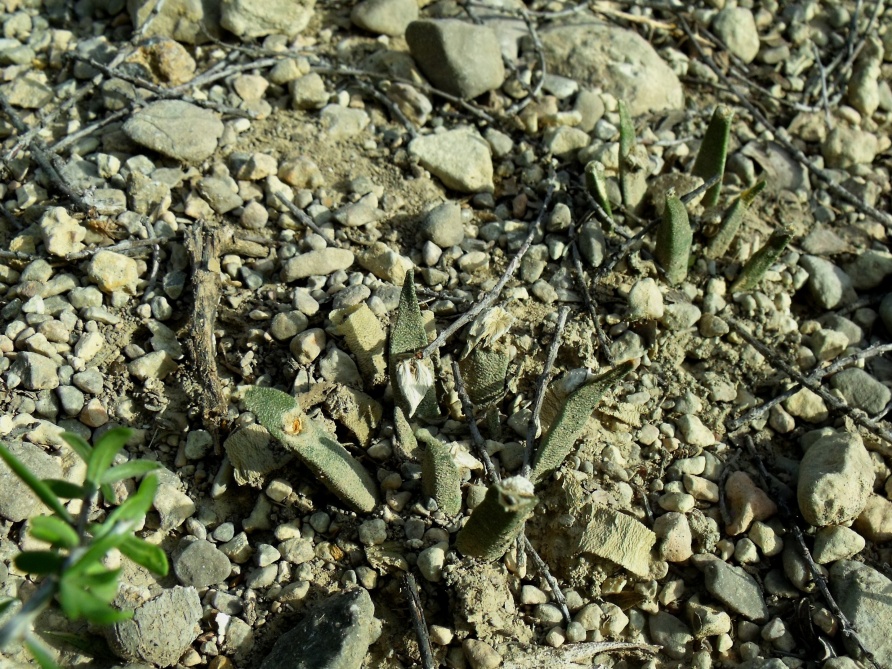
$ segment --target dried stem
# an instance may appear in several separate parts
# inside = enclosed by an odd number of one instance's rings
[[[483,463],[488,479],[493,483],[499,483],[501,478],[486,448],[485,441],[477,426],[473,406],[464,384],[457,360],[452,359],[452,368],[456,389],[462,405],[462,409],[468,420],[473,442]]]
[[[429,634],[415,579],[411,573],[405,572],[402,579],[403,590],[408,602],[413,625],[416,635],[423,669],[435,669],[437,665],[434,661]]]
[[[546,390],[551,377],[552,371],[560,345],[562,336],[570,310],[568,306],[562,306],[559,312],[554,334],[543,370],[537,382],[536,394],[533,402],[531,415],[527,428],[526,441],[521,476],[529,478],[531,468],[531,460],[535,446],[535,442],[540,423],[540,414],[544,400]]]

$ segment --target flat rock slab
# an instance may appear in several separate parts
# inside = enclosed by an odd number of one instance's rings
[[[490,192],[494,191],[492,160],[489,145],[485,140],[474,133],[464,130],[454,130],[415,138],[408,146],[409,153],[418,157],[420,164],[443,182],[446,187],[465,193]]]
[[[599,87],[619,99],[625,100],[632,116],[684,107],[684,95],[681,83],[670,67],[663,61],[650,44],[634,32],[593,19],[585,19],[570,25],[560,25],[540,31],[548,71],[574,79],[582,86]]]
[[[135,113],[123,126],[123,130],[132,141],[169,157],[186,162],[201,162],[210,157],[216,149],[224,128],[223,123],[215,113],[192,104],[177,100],[163,100],[148,105]]]
[[[606,507],[596,507],[592,513],[592,517],[581,537],[579,547],[579,552],[589,552],[622,566],[637,576],[646,577],[650,571],[650,553],[656,541],[656,535],[641,523],[630,516]]]
[[[742,569],[731,565],[718,559],[708,561],[704,566],[703,570],[705,578],[705,585],[710,594],[723,603],[730,609],[751,620],[762,622],[768,619],[768,611],[759,585],[752,576]]]
[[[858,636],[868,650],[873,653],[876,665],[880,667],[892,667],[892,636],[889,632],[892,628],[892,581],[879,572],[864,564],[853,561],[841,560],[833,565],[830,571],[830,590],[841,610],[858,632]],[[854,642],[844,638],[844,642],[852,657],[859,658],[859,650]]]
[[[9,469],[5,462],[0,461],[0,516],[15,523],[39,515],[49,513],[49,509],[42,504],[25,483]],[[51,456],[38,446],[25,442],[5,441],[7,448],[35,475],[40,479],[47,478],[62,478],[62,458]]]
[[[380,624],[374,617],[374,606],[366,589],[358,588],[353,590],[330,597],[310,611],[296,627],[282,636],[261,665],[261,669],[360,669],[369,646],[380,633]]]
[[[315,0],[265,0],[261,3],[254,0],[222,0],[221,5],[221,26],[237,36],[251,38],[274,34],[282,34],[292,37],[306,28],[314,14]]]

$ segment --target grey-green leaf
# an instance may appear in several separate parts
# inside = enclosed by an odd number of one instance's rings
[[[458,514],[461,510],[461,478],[459,470],[447,446],[433,436],[426,430],[419,430],[416,437],[425,444],[425,449],[422,464],[422,490],[427,497],[435,500],[440,510],[450,516]]]
[[[456,546],[462,554],[488,561],[496,560],[504,554],[520,533],[528,517],[534,510],[538,500],[533,493],[533,486],[530,480],[517,476],[492,485],[487,491],[485,498],[473,511],[468,521],[459,532],[456,539]]]

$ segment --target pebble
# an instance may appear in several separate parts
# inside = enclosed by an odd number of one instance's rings
[[[784,541],[775,531],[772,527],[760,521],[755,521],[750,530],[748,536],[752,541],[762,552],[767,557],[772,557],[781,553],[784,547]]]
[[[293,37],[305,29],[313,17],[315,1],[311,0],[267,0],[263,3],[259,4],[250,0],[226,0],[221,3],[220,25],[228,31],[241,38],[254,38],[274,34],[280,34]]]
[[[839,560],[830,570],[830,590],[842,612],[858,632],[859,641],[873,653],[876,666],[892,666],[892,636],[888,633],[892,626],[892,582],[884,575],[867,565],[855,561]],[[844,639],[845,647],[853,654],[859,651],[852,639]]]
[[[155,664],[161,666],[174,666],[200,633],[199,621],[202,617],[202,606],[196,588],[176,586],[164,590],[156,597],[135,608],[132,619],[116,623],[112,626],[102,628],[111,649],[118,656],[135,662]]]
[[[99,251],[92,256],[86,267],[88,277],[105,293],[112,293],[118,291],[122,291],[130,295],[137,294],[138,272],[138,265],[135,259],[110,251]]]
[[[572,160],[580,150],[589,146],[591,139],[587,132],[577,128],[566,126],[559,126],[552,128],[548,128],[543,135],[543,145],[546,151],[564,160]]]
[[[707,428],[697,416],[691,414],[687,414],[677,418],[676,423],[686,443],[695,446],[703,448],[715,444],[716,440],[713,432]]]
[[[423,237],[432,242],[442,249],[448,248],[460,244],[464,239],[465,233],[462,221],[461,208],[456,202],[448,201],[432,208],[424,217],[420,230]]]
[[[289,82],[288,86],[291,97],[291,104],[294,109],[309,110],[319,110],[327,105],[330,95],[325,86],[325,82],[317,72],[311,72]]]
[[[58,370],[59,366],[54,360],[40,354],[32,352],[20,352],[9,370],[20,379],[23,386],[28,390],[52,390],[59,386]]]
[[[828,361],[833,359],[840,355],[846,348],[849,344],[849,339],[844,333],[830,329],[823,328],[811,335],[811,348],[814,353],[816,358],[820,361]]]
[[[652,641],[661,647],[666,654],[675,659],[682,659],[690,653],[693,642],[693,637],[688,627],[680,620],[668,612],[660,611],[650,617],[648,626]]]
[[[364,0],[354,6],[351,12],[351,21],[359,27],[370,32],[392,36],[399,36],[404,34],[409,24],[418,18],[418,5],[416,0]]]
[[[710,594],[723,603],[730,609],[750,620],[762,622],[768,619],[768,610],[764,600],[761,588],[755,579],[740,567],[735,567],[721,560],[711,556],[703,556],[708,558],[702,566],[705,587]]]
[[[243,564],[248,561],[253,553],[253,549],[250,545],[246,532],[240,532],[227,542],[219,546],[219,550],[223,553],[233,562],[237,564]]]
[[[872,493],[868,498],[864,509],[855,521],[854,528],[868,540],[877,543],[892,540],[892,501]]]
[[[369,246],[357,256],[358,263],[377,277],[397,286],[402,286],[408,271],[414,269],[414,264],[410,258],[401,255],[383,242],[375,242]]]
[[[291,669],[295,667],[306,666],[351,669],[359,669],[363,663],[371,643],[381,635],[381,624],[374,616],[374,605],[366,589],[358,587],[344,592],[332,595],[305,613],[299,623],[292,629],[280,636],[274,647],[260,665],[260,669]]]
[[[870,165],[874,160],[878,152],[879,145],[876,135],[847,125],[839,122],[828,134],[820,147],[827,167],[837,169],[849,169],[858,165]]]
[[[243,200],[238,194],[237,184],[230,178],[204,177],[198,181],[197,190],[217,214],[225,214],[243,205]]]
[[[440,542],[420,552],[416,564],[416,565],[424,578],[431,582],[438,582],[442,580],[443,572],[446,556],[446,552],[449,546],[448,542]]]
[[[335,140],[347,139],[358,135],[368,126],[371,121],[369,116],[364,110],[345,107],[335,104],[331,104],[324,107],[320,114],[320,123],[330,139]]]
[[[446,187],[464,193],[492,192],[494,188],[492,159],[488,143],[475,132],[457,129],[435,134],[420,136],[411,141],[408,147],[409,154],[417,157],[422,167],[441,180]]]
[[[660,559],[670,562],[684,562],[693,555],[692,543],[693,539],[691,529],[686,516],[682,513],[676,512],[669,512],[656,519],[653,526],[653,531],[661,541],[658,547],[658,554]]]
[[[850,528],[843,526],[830,526],[822,528],[816,533],[812,552],[814,560],[819,564],[827,564],[841,560],[847,560],[863,550],[866,544],[865,538]]]
[[[289,350],[296,361],[300,364],[310,364],[320,355],[325,346],[327,339],[324,330],[317,328],[312,328],[295,336],[290,343]]]
[[[853,261],[845,265],[844,270],[851,280],[854,288],[858,290],[870,290],[881,284],[892,272],[892,253],[872,249],[868,249],[857,254]]]
[[[213,544],[205,540],[182,541],[179,550],[174,554],[172,562],[173,569],[180,583],[185,586],[193,586],[198,589],[223,582],[230,575],[231,567],[229,559]]]
[[[434,86],[453,95],[470,99],[501,86],[505,78],[505,73],[499,40],[495,32],[490,27],[452,19],[438,20],[418,20],[410,22],[404,34],[412,56],[421,70]]]
[[[334,248],[325,248],[320,250],[307,252],[293,257],[286,261],[281,272],[281,280],[286,283],[314,276],[327,276],[339,270],[345,270],[353,265],[355,258],[353,252],[344,249]]]
[[[802,388],[782,403],[788,414],[810,423],[821,423],[829,417],[829,412],[826,405],[822,399],[812,391],[806,388]]]
[[[160,517],[160,526],[162,530],[168,531],[176,528],[183,524],[186,519],[194,515],[196,511],[196,506],[192,499],[177,487],[169,483],[160,483],[153,504]]]
[[[271,321],[269,332],[275,339],[281,341],[292,338],[299,333],[307,329],[309,322],[307,316],[299,311],[295,310],[276,314]]]
[[[214,112],[180,100],[161,100],[149,104],[133,113],[123,127],[124,131],[131,140],[141,145],[177,160],[199,163],[210,157],[217,148],[218,141],[223,133],[223,124]]]
[[[663,297],[658,285],[654,279],[646,278],[636,282],[629,293],[627,300],[629,305],[629,319],[634,320],[658,320],[663,317],[664,311]]]
[[[730,508],[731,520],[725,528],[729,535],[736,536],[748,530],[754,520],[765,520],[777,513],[777,506],[765,492],[756,486],[748,474],[741,471],[736,471],[729,476],[725,484],[725,490]]]
[[[130,374],[139,380],[144,381],[148,379],[155,379],[162,380],[179,367],[167,352],[163,351],[156,351],[140,356],[129,363],[127,367]]]
[[[501,655],[488,643],[474,639],[465,639],[462,644],[462,647],[466,658],[472,669],[495,669],[501,665],[502,661]]]
[[[751,10],[744,7],[725,7],[714,18],[712,24],[713,30],[731,53],[747,64],[751,63],[759,53],[760,41],[755,19]]]
[[[880,414],[892,398],[892,391],[874,378],[865,370],[855,367],[851,367],[834,374],[830,379],[830,385],[842,395],[847,404],[855,408],[861,409],[870,415]]]
[[[86,236],[87,229],[79,224],[77,220],[70,216],[63,207],[50,207],[40,219],[40,232],[47,252],[53,255],[63,257],[68,254],[79,252],[85,248],[83,242]],[[21,279],[25,281],[30,279]]]
[[[873,486],[874,474],[872,461],[859,435],[855,433],[842,432],[824,436],[813,443],[805,453],[800,464],[797,491],[797,498],[803,518],[813,526],[841,525],[853,521],[863,510]]]

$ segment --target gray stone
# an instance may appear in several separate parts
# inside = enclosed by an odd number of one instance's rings
[[[830,385],[841,393],[846,402],[853,407],[861,409],[871,415],[879,414],[892,398],[892,392],[884,385],[872,377],[868,372],[856,367],[852,367],[839,372],[833,375],[830,380]]]
[[[840,123],[829,132],[821,147],[823,156],[827,167],[837,169],[847,169],[856,165],[870,165],[874,160],[879,149],[877,135],[855,128]]]
[[[678,77],[660,57],[649,43],[633,31],[591,19],[582,19],[578,24],[549,27],[540,31],[548,71],[574,79],[582,86],[601,88],[615,97],[626,101],[633,116],[684,107],[684,92]]]
[[[201,108],[189,103],[177,100],[164,100],[151,103],[134,113],[124,125],[123,130],[132,141],[172,158],[188,162],[201,162],[210,157],[216,149],[224,128],[223,124],[214,112]],[[261,3],[264,7],[269,3]]]
[[[661,611],[649,617],[649,629],[652,641],[661,647],[664,652],[674,659],[682,659],[690,652],[693,641],[693,637],[687,625],[677,618],[666,611]]]
[[[873,486],[874,474],[872,461],[858,434],[842,432],[821,437],[808,448],[800,464],[797,494],[799,506],[805,520],[814,526],[841,525],[854,520],[863,510]]]
[[[179,42],[191,44],[201,44],[212,38],[220,38],[219,15],[219,3],[210,1],[180,0],[128,0],[127,7],[134,26],[142,28],[144,38],[160,36],[169,37]],[[155,12],[155,7],[161,2],[160,11]]]
[[[270,325],[270,334],[277,340],[281,341],[292,338],[299,333],[307,329],[309,322],[307,316],[296,310],[276,314],[273,318]]]
[[[142,381],[149,379],[154,379],[163,380],[167,376],[178,368],[177,364],[174,362],[167,352],[163,351],[155,351],[139,357],[128,364],[128,371],[136,378]]]
[[[863,290],[875,288],[888,276],[892,273],[892,253],[869,249],[863,252],[858,253],[853,261],[845,266],[845,270],[851,279],[854,289]]]
[[[19,522],[35,516],[50,513],[49,509],[43,505],[24,482],[8,468],[5,462],[0,461],[0,516],[12,522]],[[4,442],[13,455],[25,465],[27,469],[39,478],[62,478],[62,458],[51,456],[42,449],[30,443],[4,439]]]
[[[886,576],[866,565],[858,562],[842,560],[836,563],[830,570],[830,589],[841,610],[858,632],[858,637],[873,654],[876,666],[892,666],[892,635],[888,634],[892,627],[892,582]],[[860,658],[860,651],[854,642],[845,638],[844,642],[851,655],[856,658]]]
[[[344,139],[356,136],[370,124],[370,116],[362,109],[357,109],[346,107],[336,104],[331,104],[324,107],[320,114],[320,124],[331,139],[336,140]]]
[[[158,487],[153,504],[155,509],[158,513],[161,521],[161,529],[167,531],[177,528],[188,518],[195,514],[196,508],[195,504],[190,497],[183,492],[175,485],[171,483],[163,483]]]
[[[408,25],[418,17],[418,3],[414,0],[364,0],[355,5],[351,13],[351,21],[359,27],[370,32],[394,36],[399,36],[404,34]]]
[[[819,306],[825,309],[832,309],[844,302],[848,303],[857,299],[851,280],[845,272],[830,261],[811,255],[803,255],[798,263],[808,272],[809,277],[807,283],[810,293]]]
[[[65,416],[75,416],[83,409],[85,402],[85,397],[83,391],[71,386],[59,386],[56,391],[60,403]]]
[[[703,567],[705,586],[709,593],[735,612],[751,620],[762,623],[768,619],[768,610],[759,585],[754,578],[741,568],[733,566],[718,559],[710,559]]]
[[[49,358],[35,352],[19,352],[10,370],[21,378],[23,386],[29,390],[52,390],[59,386],[58,369],[58,364]]]
[[[490,192],[494,190],[492,160],[488,143],[475,133],[467,130],[458,129],[440,133],[417,137],[408,146],[409,153],[418,157],[420,164],[443,182],[446,187],[465,193]]]
[[[322,109],[328,102],[329,94],[325,87],[325,83],[321,76],[314,71],[289,82],[288,86],[291,97],[291,104],[295,109],[312,110]]]
[[[420,228],[423,237],[444,249],[461,243],[464,238],[464,227],[462,223],[461,208],[457,203],[449,201],[436,206],[426,214]]]
[[[748,64],[752,62],[758,54],[760,46],[759,36],[754,16],[751,10],[743,7],[726,7],[719,12],[713,20],[712,27],[716,34],[727,47],[729,52]]]
[[[816,533],[813,549],[813,558],[819,564],[826,564],[840,560],[849,559],[864,549],[866,542],[862,536],[850,528],[842,526],[831,526],[823,528]]]
[[[103,629],[109,644],[115,654],[124,659],[140,662],[146,662],[166,667],[175,665],[179,659],[200,633],[199,622],[202,616],[201,602],[195,588],[177,586],[163,592],[135,609],[133,618]]]
[[[251,0],[221,0],[221,26],[239,37],[253,38],[273,34],[282,34],[292,37],[299,33],[307,27],[314,13],[315,0],[266,0],[262,3]]]
[[[231,571],[231,565],[228,557],[208,541],[188,537],[181,542],[179,551],[174,555],[172,560],[174,572],[182,585],[201,588],[222,582],[228,577]]]
[[[311,251],[291,258],[285,264],[281,273],[281,280],[286,283],[316,275],[326,276],[340,270],[347,270],[354,263],[354,254],[350,251],[343,249],[329,247],[315,251]]]
[[[260,665],[260,669],[361,669],[369,646],[380,634],[380,624],[374,617],[374,607],[368,592],[360,587],[353,590],[332,596],[308,612],[302,621],[293,629],[281,636],[269,654]]]
[[[587,262],[593,267],[598,267],[603,263],[606,253],[606,240],[602,229],[600,223],[594,220],[590,220],[582,225],[579,236],[579,247],[580,253]]]
[[[238,195],[237,186],[231,179],[225,179],[214,177],[205,177],[199,180],[197,188],[202,197],[206,200],[213,210],[219,214],[224,214],[238,207],[242,206],[243,202],[242,198]],[[236,186],[235,191],[232,186]]]
[[[405,37],[412,55],[421,70],[434,86],[454,95],[465,98],[474,98],[501,85],[506,77],[498,38],[491,28],[453,19],[412,21],[405,30]]]

